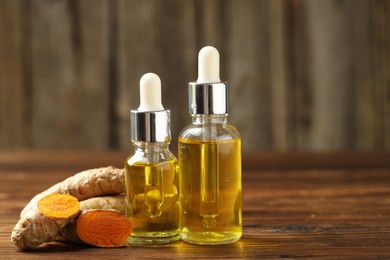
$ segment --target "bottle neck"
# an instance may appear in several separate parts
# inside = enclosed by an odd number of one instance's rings
[[[193,124],[199,125],[206,124],[222,124],[227,123],[227,118],[228,114],[193,114],[192,116],[191,114]]]
[[[135,150],[138,151],[153,152],[158,152],[169,149],[169,142],[147,142],[137,141],[133,141],[132,144]]]

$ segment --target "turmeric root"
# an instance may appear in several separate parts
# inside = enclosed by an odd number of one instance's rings
[[[95,197],[97,196],[113,194],[120,194],[124,192],[124,170],[113,167],[106,167],[84,171],[72,176],[37,195],[28,203],[21,213],[21,219],[15,227],[12,233],[11,238],[15,245],[22,249],[30,249],[35,248],[43,243],[60,239],[75,242],[81,242],[97,246],[106,247],[121,246],[126,242],[127,238],[131,231],[131,223],[124,215],[125,201],[123,196],[113,197]],[[73,198],[77,203],[76,207],[69,198]],[[82,214],[75,218],[81,210]],[[79,205],[77,198],[81,201]],[[92,209],[97,211],[89,211]]]
[[[60,232],[56,239],[58,240],[79,243],[84,243],[95,246],[104,247],[116,247],[124,245],[131,231],[131,222],[124,216],[125,206],[125,201],[124,196],[108,196],[91,198],[80,202],[80,206],[82,214],[67,224]]]
[[[19,220],[12,232],[11,239],[17,247],[23,250],[36,248],[43,243],[51,241],[56,237],[58,232],[74,217],[80,212],[80,204],[76,198],[68,194],[51,194],[40,199],[36,206],[24,214],[24,217]]]
[[[94,197],[80,202],[80,209],[83,213],[90,210],[95,210],[99,209],[104,210],[115,210],[123,214],[125,214],[125,199],[124,195],[119,195],[117,196],[108,196]]]
[[[20,217],[24,218],[27,213],[34,207],[39,200],[47,195],[57,193],[67,193],[75,197],[81,201],[89,198],[103,195],[120,194],[124,192],[124,173],[123,169],[119,169],[111,166],[107,167],[99,168],[83,171],[70,177],[35,196],[25,207],[22,211]]]

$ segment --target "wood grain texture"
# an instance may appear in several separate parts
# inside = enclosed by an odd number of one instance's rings
[[[390,153],[332,153],[324,154],[302,153],[245,153],[243,157],[243,238],[236,243],[216,246],[200,246],[179,242],[166,247],[148,248],[129,247],[110,249],[104,249],[64,243],[50,243],[34,251],[20,252],[9,240],[10,233],[18,218],[21,209],[33,195],[77,172],[88,168],[109,165],[120,167],[126,154],[122,152],[107,152],[85,151],[70,152],[62,151],[20,151],[16,152],[0,152],[0,175],[2,179],[0,186],[0,254],[11,259],[39,259],[43,257],[53,259],[113,258],[118,259],[146,258],[151,259],[232,259],[242,258],[255,259],[271,258],[370,259],[375,258],[386,259],[390,257],[390,210],[388,206],[390,199],[388,184],[390,180]]]
[[[348,131],[348,115],[350,103],[350,98],[353,92],[349,91],[351,86],[351,53],[349,31],[350,30],[348,21],[350,14],[350,2],[325,1],[322,5],[318,5],[312,1],[308,1],[309,21],[308,21],[311,38],[313,43],[312,54],[312,73],[313,95],[313,131],[311,137],[311,141],[314,147],[325,149],[332,147],[340,149],[346,146]]]
[[[0,1],[0,137],[0,147],[9,148],[21,146],[27,143],[26,133],[24,127],[28,126],[25,121],[25,110],[26,108],[25,101],[27,97],[25,91],[23,83],[22,32],[23,17],[21,1],[7,1]]]
[[[230,121],[237,126],[242,136],[252,138],[243,138],[243,147],[258,147],[271,148],[273,144],[271,125],[271,100],[269,72],[269,54],[268,50],[269,46],[268,35],[269,31],[268,2],[260,1],[227,1],[227,22],[228,34],[226,35],[227,45],[227,54],[225,59],[222,55],[221,62],[227,63],[227,70],[226,75],[221,76],[222,80],[225,78],[230,84]]]
[[[292,118],[289,113],[294,110],[289,110],[288,93],[289,90],[287,82],[289,82],[288,78],[287,57],[287,45],[289,41],[285,33],[285,28],[286,24],[285,19],[285,11],[283,1],[279,0],[271,1],[269,7],[269,19],[271,24],[273,24],[273,30],[270,30],[269,35],[271,44],[269,46],[270,55],[273,57],[270,61],[270,79],[272,105],[271,109],[272,113],[273,145],[277,149],[288,149],[291,145],[287,144],[291,139],[289,137],[293,128],[289,123],[288,120]]]
[[[98,148],[103,148],[108,146],[109,113],[108,104],[110,94],[108,86],[108,6],[107,1],[94,1],[93,5],[81,1],[48,1],[43,0],[32,2],[31,13],[32,77],[32,138],[34,147],[55,148],[59,142],[63,148],[91,147]]]
[[[390,77],[389,73],[390,69],[390,52],[388,47],[390,46],[390,36],[387,32],[390,24],[390,18],[388,14],[390,11],[390,1],[378,1],[369,7],[372,11],[371,16],[373,26],[372,35],[372,53],[373,79],[372,83],[373,87],[373,96],[374,110],[377,112],[374,117],[374,123],[376,127],[376,134],[377,134],[375,142],[380,144],[380,146],[389,147],[390,145],[390,87]],[[378,113],[383,113],[384,117],[378,115]]]
[[[390,37],[388,31],[390,23],[390,0],[333,0],[325,1],[295,0],[288,1],[268,0],[187,0],[169,0],[162,2],[154,0],[87,0],[83,1],[67,0],[10,1],[4,0],[0,5],[0,148],[33,148],[84,149],[129,148],[129,110],[138,107],[139,79],[145,72],[155,72],[162,78],[163,105],[172,110],[172,146],[176,147],[176,138],[189,120],[187,98],[187,83],[197,79],[197,53],[204,45],[213,45],[219,49],[221,56],[221,79],[230,82],[230,121],[239,128],[243,138],[243,148],[250,150],[310,151],[361,150],[377,151],[390,149]]]

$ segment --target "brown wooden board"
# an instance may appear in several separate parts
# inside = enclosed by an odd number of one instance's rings
[[[121,168],[127,152],[68,151],[20,151],[16,152],[0,152],[0,254],[7,259],[84,259],[88,258],[127,259],[230,259],[245,258],[252,259],[275,258],[366,259],[390,259],[390,189],[390,153],[332,153],[324,154],[302,153],[243,153],[243,236],[238,242],[226,245],[210,246],[201,246],[178,242],[165,247],[146,248],[130,247],[107,249],[64,243],[54,243],[47,244],[36,250],[21,252],[10,242],[10,234],[19,217],[20,210],[37,193],[81,170],[102,166],[113,165]]]

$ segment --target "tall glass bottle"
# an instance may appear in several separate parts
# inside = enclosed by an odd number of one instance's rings
[[[159,77],[152,73],[147,73],[140,80],[140,94],[141,104],[137,110],[131,110],[131,139],[135,152],[125,160],[126,208],[126,215],[132,223],[132,232],[128,239],[129,243],[136,246],[152,246],[174,242],[180,238],[179,223],[180,209],[178,185],[178,167],[177,160],[168,148],[171,140],[170,129],[170,110],[164,109],[161,103],[161,83]]]
[[[179,144],[180,198],[182,210],[181,217],[181,238],[186,242],[198,244],[220,244],[233,242],[239,240],[242,234],[242,201],[241,168],[241,140],[240,135],[236,128],[227,122],[228,112],[228,87],[226,82],[221,82],[219,78],[219,52],[214,48],[209,46],[204,48],[199,52],[198,81],[189,83],[189,111],[192,117],[192,122],[183,129],[179,137]]]

